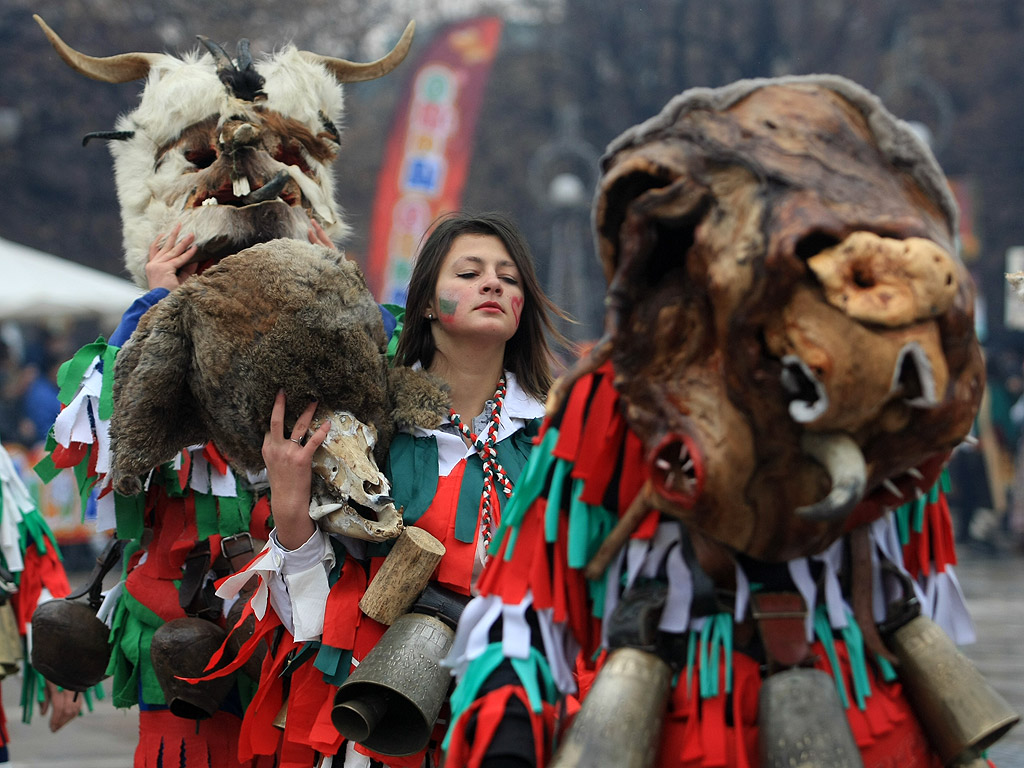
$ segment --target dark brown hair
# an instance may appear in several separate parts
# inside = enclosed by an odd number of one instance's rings
[[[442,264],[457,237],[464,235],[489,235],[499,239],[518,269],[524,293],[524,307],[519,326],[514,335],[505,345],[504,368],[515,374],[520,385],[532,396],[544,400],[553,380],[552,367],[555,361],[548,342],[548,335],[556,343],[568,349],[572,345],[554,326],[553,317],[568,320],[568,316],[545,295],[537,277],[528,244],[516,225],[505,215],[498,213],[451,213],[436,220],[414,263],[406,304],[403,329],[399,338],[395,360],[396,365],[411,365],[418,361],[425,367],[430,367],[436,350],[429,321],[425,317],[426,307],[432,299]]]

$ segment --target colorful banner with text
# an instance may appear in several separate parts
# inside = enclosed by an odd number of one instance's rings
[[[438,215],[458,209],[472,151],[473,135],[486,83],[501,34],[501,19],[489,17],[466,21],[440,31],[421,58],[389,138],[378,183],[371,224],[366,273],[370,288],[380,302],[404,305],[412,260],[423,234]]]

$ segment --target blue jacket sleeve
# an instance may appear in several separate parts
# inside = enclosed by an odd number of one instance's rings
[[[127,341],[134,331],[140,319],[145,312],[170,293],[166,288],[155,288],[136,299],[124,313],[120,322],[108,340],[108,344],[120,347]]]

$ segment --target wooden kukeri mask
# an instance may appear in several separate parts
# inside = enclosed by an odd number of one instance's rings
[[[810,76],[738,82],[721,89],[687,91],[668,104],[660,115],[625,132],[606,151],[594,212],[599,254],[609,283],[605,335],[594,354],[612,359],[629,426],[644,442],[654,504],[729,547],[761,559],[780,560],[821,551],[845,531],[873,519],[933,483],[947,455],[970,429],[983,391],[983,364],[973,325],[973,286],[955,248],[956,210],[942,174],[928,149],[872,95],[841,77]]]

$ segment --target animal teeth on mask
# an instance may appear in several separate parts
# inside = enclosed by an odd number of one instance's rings
[[[896,484],[891,480],[892,479],[887,478],[882,481],[882,486],[889,492],[897,497],[902,498],[904,494],[900,490]]]
[[[678,489],[687,494],[691,494],[695,490],[697,479],[694,469],[695,465],[688,448],[685,444],[681,444],[678,460],[678,466],[673,467],[669,461],[660,457],[656,462],[657,466],[666,472],[666,483],[670,486]]]
[[[218,200],[214,197],[209,197],[202,201],[201,205],[205,207],[218,205]]]
[[[906,474],[910,475],[914,479],[919,481],[924,479],[924,475],[916,467],[912,467],[906,470]]]
[[[817,378],[813,371],[802,359],[795,355],[785,355],[782,359],[783,368],[780,378],[784,390],[794,398],[789,402],[789,414],[796,423],[810,423],[825,413],[829,406],[829,398],[824,386]]]
[[[248,177],[244,176],[232,178],[232,188],[234,196],[241,198],[247,196],[251,191],[251,186]]]
[[[303,194],[314,209],[327,224],[333,223],[335,218],[327,197],[324,191],[316,182],[301,171],[297,166],[289,165],[284,168],[298,184]]]
[[[918,342],[912,341],[905,345],[900,351],[897,357],[890,392],[903,391],[910,382],[914,396],[904,398],[905,402],[912,406],[926,408],[933,407],[938,404],[935,378],[931,363],[925,351]]]

